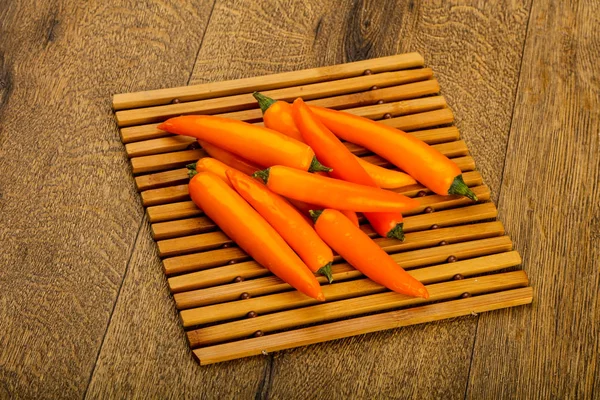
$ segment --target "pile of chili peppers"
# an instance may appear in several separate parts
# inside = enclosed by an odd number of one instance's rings
[[[379,236],[404,240],[402,213],[417,207],[416,200],[388,190],[414,184],[418,182],[440,195],[456,194],[466,196],[475,201],[476,197],[464,182],[459,168],[449,159],[432,147],[411,135],[371,120],[336,110],[307,105],[299,98],[292,104],[271,99],[259,93],[254,93],[263,113],[264,127],[213,116],[195,115],[172,118],[159,125],[160,129],[176,134],[195,137],[209,155],[188,167],[190,171],[189,191],[192,199],[230,238],[259,263],[300,292],[321,301],[326,300],[314,273],[325,275],[332,282],[333,250],[374,282],[404,295],[428,298],[429,294],[424,285],[410,275],[364,232],[359,227],[356,212],[362,212]],[[388,160],[404,172],[379,167],[354,156],[340,139],[362,146]]]

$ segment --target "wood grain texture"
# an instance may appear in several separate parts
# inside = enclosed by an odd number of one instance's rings
[[[110,97],[117,92],[186,84],[197,49],[189,43],[200,43],[211,5],[209,1],[186,6],[175,0],[146,3],[126,0],[79,2],[65,0],[42,2],[0,2],[0,293],[0,398],[81,398],[86,390],[134,244],[143,214],[110,108]]]
[[[598,31],[600,8],[598,2],[556,2],[535,0],[532,12],[507,156],[499,206],[507,229],[524,259],[525,268],[538,294],[532,309],[504,311],[481,317],[474,351],[475,355],[468,387],[468,398],[568,398],[591,399],[600,397],[600,229],[600,89],[598,56],[600,52],[600,35]]]
[[[131,261],[96,368],[87,393],[87,398],[146,398],[150,392],[152,398],[250,398],[258,391],[268,360],[256,357],[251,360],[241,360],[201,369],[193,358],[169,293],[155,245],[150,235],[148,224],[145,220],[136,243],[136,250]]]
[[[348,61],[418,50],[432,69],[456,118],[459,129],[492,192],[492,199],[497,199],[500,183],[529,9],[529,0],[507,3],[485,2],[450,3],[442,2],[387,1],[383,2],[355,1],[345,9],[323,15],[320,34],[316,40],[328,41],[328,53]],[[413,327],[391,332],[380,332],[359,338],[344,339],[331,343],[287,351],[274,357],[272,384],[267,394],[271,398],[301,398],[299,387],[311,387],[315,396],[323,398],[430,397],[459,398],[463,396],[468,377],[476,320],[467,318],[459,321],[437,323],[423,327]],[[263,42],[251,49],[260,55],[259,46],[279,40],[275,34],[262,37]],[[252,30],[241,27],[242,35],[252,35]],[[402,354],[415,355],[419,361],[413,362]],[[241,68],[243,62],[241,57],[233,63]],[[337,26],[342,11],[344,22]],[[199,76],[197,64],[193,79]],[[398,386],[398,376],[402,376],[402,384]],[[314,22],[316,27],[320,18],[315,17]]]

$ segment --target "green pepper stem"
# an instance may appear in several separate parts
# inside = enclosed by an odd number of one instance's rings
[[[266,169],[258,171],[255,172],[252,176],[252,177],[261,179],[266,185],[267,183],[269,178],[270,168],[266,168]]]
[[[273,99],[262,94],[258,92],[254,92],[252,96],[256,99],[263,114],[267,111],[270,106],[276,102],[277,101]]]
[[[333,281],[332,272],[331,268],[332,264],[333,263],[329,262],[318,270],[317,272],[322,275],[326,276],[330,285]]]
[[[324,210],[309,210],[309,214],[312,219],[314,223],[316,223],[318,218],[319,218],[323,211]]]
[[[478,201],[478,199],[474,192],[466,185],[463,179],[462,175],[458,175],[453,181],[448,191],[449,194],[460,195],[465,196],[474,201]]]
[[[388,232],[386,236],[389,238],[397,239],[401,241],[404,241],[405,237],[403,230],[403,223],[398,223],[395,227]]]
[[[188,175],[190,179],[192,178],[198,173],[196,169],[197,163],[193,163],[186,165],[187,170],[188,168]]]
[[[322,165],[317,159],[315,155],[312,160],[311,164],[308,170],[308,172],[331,172],[333,169]]]

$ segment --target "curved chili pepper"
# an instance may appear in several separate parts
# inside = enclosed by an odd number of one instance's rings
[[[309,106],[313,112],[336,136],[353,143],[363,146],[391,162],[409,174],[418,181],[436,193],[442,195],[454,194],[465,196],[476,202],[477,197],[464,182],[460,169],[451,160],[429,145],[411,135],[397,129],[383,125],[368,119],[354,115],[317,106]]]
[[[252,175],[262,179],[272,191],[285,197],[317,205],[321,207],[363,212],[399,212],[406,211],[416,208],[419,203],[415,200],[400,194],[373,187],[365,186],[332,178],[317,175],[284,166],[273,166]]]
[[[416,180],[409,175],[403,172],[381,167],[366,161],[359,157],[356,157],[357,160],[370,177],[373,179],[377,186],[383,189],[396,189],[402,187],[417,184]]]
[[[267,268],[274,274],[304,294],[321,301],[325,300],[320,286],[314,275],[296,254],[266,220],[255,211],[244,199],[216,175],[209,172],[200,172],[193,177],[189,184],[190,195],[194,203],[205,212],[207,216],[219,226],[227,236],[233,240],[257,262]]]
[[[297,200],[291,199],[287,199],[295,208],[301,212],[303,216],[305,216],[312,222],[308,217],[311,210],[319,209],[319,207],[312,204],[307,203]],[[359,225],[359,220],[356,212],[344,210],[339,210],[358,227]]]
[[[202,115],[188,115],[169,119],[158,126],[158,128],[172,133],[189,136],[205,141],[260,165],[283,165],[306,171],[314,172],[323,171],[328,172],[332,170],[320,164],[310,147],[281,133],[262,127],[235,120],[212,116]]]
[[[275,130],[295,139],[304,142],[302,135],[298,130],[294,122],[292,115],[292,105],[284,101],[276,101],[256,91],[253,95],[257,100],[260,107],[263,113],[263,119],[265,127]],[[359,157],[354,156],[361,165],[374,180],[378,187],[385,189],[393,189],[409,185],[417,183],[411,176],[400,171],[396,171],[381,167],[368,162]]]
[[[271,191],[263,184],[238,171],[227,169],[226,175],[236,191],[274,228],[306,264],[312,272],[325,275],[331,284],[332,280],[331,267],[333,260],[333,254],[331,250],[316,233],[311,224],[291,205],[285,199]]]
[[[231,168],[220,161],[210,157],[204,157],[200,159],[199,158],[198,162],[187,165],[189,178],[193,178],[198,172],[210,172],[216,175],[231,187],[229,180],[226,174],[226,171]]]
[[[351,265],[375,282],[396,292],[416,297],[429,298],[429,294],[423,284],[410,275],[400,266],[378,245],[361,230],[355,226],[344,216],[336,210],[327,209],[323,211],[313,211],[312,215],[315,222],[315,228],[320,237]]]
[[[306,142],[310,145],[318,155],[332,165],[335,170],[329,174],[336,178],[366,186],[377,187],[374,181],[342,142],[317,119],[300,98],[293,103],[293,119]],[[378,234],[385,237],[396,238],[400,240],[404,240],[402,217],[401,213],[372,213],[368,212],[364,214]]]
[[[199,140],[198,142],[205,151],[213,158],[232,168],[234,168],[248,175],[252,175],[255,172],[262,169],[262,168],[253,163],[208,142]]]

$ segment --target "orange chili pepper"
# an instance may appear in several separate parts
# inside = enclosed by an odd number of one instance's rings
[[[379,246],[361,230],[355,226],[344,216],[336,210],[327,209],[323,211],[313,211],[312,215],[315,222],[315,228],[320,237],[351,265],[375,282],[396,292],[416,297],[429,298],[429,293],[423,284],[409,274],[400,266]]]
[[[320,286],[314,275],[296,254],[266,220],[261,216],[238,194],[215,174],[208,172],[200,172],[192,178],[189,184],[190,195],[194,203],[204,211],[208,217],[216,223],[228,237],[233,240],[256,261],[268,269],[277,276],[304,294],[321,301],[325,299]]]
[[[307,203],[300,201],[292,199],[287,199],[292,205],[304,215],[308,216],[310,211],[313,210],[320,208],[312,204]],[[358,227],[359,225],[359,221],[356,212],[344,210],[339,210]],[[313,221],[309,219],[312,222]]]
[[[193,178],[198,172],[211,172],[217,176],[231,187],[232,187],[226,174],[226,171],[231,168],[220,161],[210,157],[202,157],[198,162],[187,165],[189,178]]]
[[[275,130],[295,139],[300,141],[305,142],[301,134],[297,128],[292,116],[292,105],[284,101],[277,101],[261,94],[256,91],[253,95],[257,100],[262,111],[264,124],[267,128]],[[411,176],[400,171],[396,171],[383,168],[363,160],[362,158],[354,156],[379,187],[385,189],[393,189],[409,185],[417,183]]]
[[[253,163],[225,150],[218,147],[205,141],[199,141],[198,142],[207,153],[213,158],[232,168],[234,168],[248,175],[251,175],[255,172],[262,169],[262,168]]]
[[[189,136],[205,141],[260,165],[283,165],[306,171],[314,172],[330,170],[319,163],[310,147],[281,133],[262,127],[235,120],[212,116],[202,115],[190,115],[171,118],[159,125],[158,128],[172,133]]]
[[[450,160],[438,151],[427,144],[411,135],[397,129],[389,127],[365,118],[354,115],[317,106],[309,106],[321,121],[321,122],[340,138],[367,148],[375,153],[388,160],[409,174],[418,181],[440,195],[456,194],[465,196],[477,202],[477,197],[464,182],[460,169]]]
[[[333,254],[331,250],[316,233],[311,224],[291,205],[282,197],[272,192],[263,184],[238,171],[229,168],[226,174],[233,187],[281,236],[300,257],[312,272],[325,275],[331,284],[332,280],[331,267],[333,260]]]
[[[262,179],[272,191],[285,197],[317,205],[322,207],[353,211],[368,212],[398,212],[407,211],[417,207],[419,203],[415,200],[399,194],[374,187],[370,187],[327,177],[317,175],[284,166],[273,166],[252,175]]]
[[[334,169],[331,175],[336,178],[366,186],[377,187],[374,181],[351,153],[336,136],[319,121],[300,98],[293,103],[293,117],[297,127],[305,140],[321,158],[332,165]],[[401,213],[374,213],[368,212],[364,214],[378,234],[385,237],[396,238],[400,240],[404,240],[402,217]]]
[[[367,173],[373,179],[377,186],[383,189],[394,189],[415,184],[417,183],[416,180],[409,175],[400,171],[393,170],[381,167],[366,161],[359,157],[355,157],[359,163]]]

